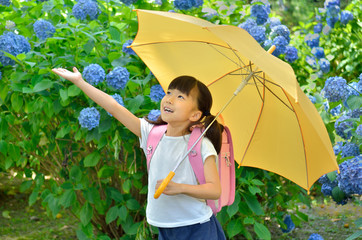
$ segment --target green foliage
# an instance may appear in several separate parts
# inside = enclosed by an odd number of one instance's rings
[[[147,115],[149,111],[159,106],[149,99],[150,87],[158,82],[139,58],[122,52],[122,44],[134,38],[138,28],[135,8],[167,11],[174,8],[172,3],[163,0],[162,5],[139,0],[133,5],[128,6],[117,0],[97,1],[101,11],[98,19],[79,21],[72,14],[72,8],[76,2],[68,0],[32,1],[13,0],[9,7],[0,5],[0,33],[15,31],[27,38],[31,45],[31,51],[14,56],[4,53],[16,62],[13,66],[0,66],[2,74],[0,94],[0,171],[14,170],[27,177],[20,189],[34,189],[29,199],[29,206],[40,200],[50,216],[55,217],[63,208],[70,211],[80,220],[76,234],[79,239],[149,239],[156,230],[145,223],[145,211],[147,188],[147,179],[145,159],[137,138],[82,93],[79,88],[51,73],[51,68],[77,66],[80,71],[90,64],[98,63],[107,73],[116,67],[126,67],[132,76],[125,89],[117,90],[111,89],[103,82],[96,87],[111,95],[117,93],[122,96],[126,108],[139,117]],[[309,199],[305,191],[282,177],[262,170],[240,167],[236,171],[237,191],[234,203],[221,211],[218,216],[228,238],[243,235],[248,239],[256,238],[270,239],[271,235],[265,224],[268,219],[276,220],[281,226],[287,210],[295,210],[292,218],[296,225],[309,218],[298,210],[295,203],[299,201],[309,206]],[[361,58],[361,37],[358,31],[361,10],[356,1],[347,7],[356,15],[355,19],[344,28],[338,26],[328,35],[322,37],[321,42],[332,65],[330,73],[321,77],[303,61],[310,51],[304,42],[304,36],[313,26],[312,20],[294,28],[292,43],[299,51],[300,58],[292,64],[300,83],[306,91],[320,99],[317,104],[330,135],[334,137],[333,119],[327,114],[323,115],[320,92],[328,76],[340,75],[349,80],[355,79],[361,69],[360,62],[355,60]],[[244,17],[250,14],[250,5],[243,1],[212,1],[204,1],[204,6],[216,10],[220,15],[207,18],[200,8],[179,12],[207,19],[217,24],[238,25]],[[81,128],[77,119],[81,110],[87,107],[96,107],[101,113],[100,125],[92,130]],[[39,19],[44,19],[52,23],[56,29],[54,36],[44,40],[37,39],[32,25]],[[348,104],[357,108],[361,103],[359,98],[350,98]],[[16,26],[9,29],[5,28],[7,19],[11,19]]]

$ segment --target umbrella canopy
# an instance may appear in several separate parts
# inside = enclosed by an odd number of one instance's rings
[[[139,29],[131,47],[150,69],[165,90],[173,79],[181,75],[188,75],[193,76],[209,87],[214,100],[212,114],[216,115],[232,95],[237,95],[235,91],[243,80],[247,78],[248,82],[242,90],[230,103],[222,113],[223,123],[229,127],[233,137],[235,160],[242,166],[255,167],[276,173],[294,182],[308,191],[316,180],[324,174],[339,169],[337,164],[331,143],[323,122],[314,106],[300,88],[293,70],[290,65],[268,53],[244,30],[234,26],[216,25],[204,20],[190,16],[176,13],[146,10],[136,10],[139,22]]]

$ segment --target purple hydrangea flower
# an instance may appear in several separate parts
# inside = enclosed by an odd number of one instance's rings
[[[130,6],[130,5],[135,3],[136,2],[138,1],[136,0],[120,0],[121,2],[128,6]]]
[[[124,89],[129,79],[130,75],[130,74],[126,68],[124,67],[116,67],[116,68],[107,74],[106,79],[107,84],[112,87],[118,90],[119,89]]]
[[[133,40],[128,40],[123,44],[122,49],[122,51],[127,54],[132,55],[136,55],[136,53],[132,50],[134,49],[127,47],[130,46],[132,44]]]
[[[337,135],[338,135],[344,139],[348,139],[352,136],[351,131],[351,127],[352,129],[353,125],[351,121],[345,121],[351,118],[347,115],[343,115],[338,119],[337,119],[334,125]]]
[[[84,20],[89,16],[90,19],[93,20],[98,18],[98,16],[101,12],[96,1],[88,0],[79,0],[77,4],[74,5],[72,10],[73,14],[77,19]]]
[[[247,31],[249,32],[251,28],[256,27],[257,25],[256,21],[254,19],[250,18],[247,19],[242,23],[237,26],[241,28],[242,28]]]
[[[361,156],[357,156],[353,158],[346,161],[345,161],[339,165],[340,172],[337,176],[338,183],[338,187],[346,194],[348,195],[355,194],[361,195],[362,193],[362,158]]]
[[[288,62],[293,63],[294,61],[298,59],[298,50],[293,46],[288,46],[286,47],[285,58]]]
[[[16,25],[13,21],[9,20],[6,20],[6,23],[5,28],[9,30],[13,29],[13,27],[14,29]]]
[[[287,228],[288,229],[285,229],[281,227],[282,232],[287,233],[291,232],[295,227],[295,225],[293,221],[292,220],[290,215],[286,215],[283,221],[286,224]]]
[[[268,19],[268,13],[267,9],[264,5],[256,4],[251,6],[251,16],[256,18],[256,21],[258,25],[261,25],[265,23]]]
[[[151,110],[148,115],[148,119],[152,121],[156,121],[159,117],[161,113],[160,110],[156,109],[152,110]]]
[[[356,143],[350,142],[348,142],[342,146],[341,151],[341,155],[343,158],[353,156],[357,156],[361,153],[359,151],[359,147]]]
[[[258,42],[260,43],[264,42],[266,38],[266,33],[265,35],[266,30],[264,26],[256,26],[252,28],[248,31],[253,38]]]
[[[309,236],[308,240],[324,240],[322,236],[317,233],[313,233]]]
[[[320,38],[319,34],[312,34],[310,33],[306,35],[305,40],[305,41],[310,48],[317,47],[319,46],[319,38]]]
[[[353,15],[350,11],[346,10],[345,10],[341,12],[341,16],[340,19],[342,24],[346,25],[349,21],[353,20]]]
[[[328,73],[330,70],[330,62],[326,59],[324,58],[320,58],[318,62],[319,62],[320,70],[324,73]]]
[[[324,51],[325,50],[321,47],[313,47],[311,52],[312,52],[313,55],[318,59],[323,58],[325,56]]]
[[[0,0],[0,5],[6,6],[10,6],[11,2],[11,0]]]
[[[340,141],[336,143],[333,147],[334,152],[336,156],[341,152],[341,149],[343,145],[343,143],[344,142]]]
[[[188,10],[194,7],[197,8],[203,5],[203,0],[175,0],[174,3],[175,8],[181,10]]]
[[[306,56],[306,62],[314,69],[318,68],[317,67],[317,63],[315,58],[311,56]]]
[[[287,26],[283,25],[278,25],[276,26],[271,28],[270,36],[272,39],[276,37],[277,36],[283,36],[288,42],[289,44],[290,40],[290,32]]]
[[[282,36],[278,36],[273,39],[273,45],[277,46],[276,47],[273,53],[274,56],[279,56],[280,54],[284,54],[286,51],[286,46],[288,45],[288,41]]]
[[[341,77],[331,77],[326,80],[324,88],[322,89],[322,93],[323,91],[325,97],[327,98],[329,102],[336,102],[342,100],[346,99],[345,98],[348,93],[347,84],[345,79]]]
[[[150,90],[150,96],[151,100],[153,100],[155,102],[159,102],[165,95],[165,93],[163,89],[160,84],[155,84],[157,85],[153,85]]]
[[[361,124],[359,125],[358,126],[355,131],[358,136],[362,136],[362,125]],[[0,78],[1,80],[1,75]]]
[[[78,118],[81,127],[86,128],[89,130],[90,130],[98,126],[99,126],[100,117],[100,113],[99,112],[96,108],[92,107],[90,107],[82,109]]]
[[[318,23],[314,26],[313,31],[314,29],[314,33],[321,33],[323,28],[323,24],[322,23]]]
[[[340,1],[338,0],[325,0],[324,4],[324,8],[327,8],[333,6],[340,6]]]
[[[208,19],[210,19],[214,17],[214,16],[218,16],[219,15],[218,12],[214,9],[208,7],[204,7],[202,10],[203,13],[206,13],[202,16]]]
[[[26,53],[30,51],[31,47],[29,43],[25,38],[24,36],[15,34],[12,32],[4,32],[4,34],[0,36],[0,61],[3,65],[4,66],[10,65],[14,65],[15,61],[8,57],[4,56],[4,54],[2,51],[6,52],[15,56],[22,53]]]
[[[270,28],[272,28],[276,26],[281,25],[281,23],[280,19],[275,17],[272,17],[268,19],[268,21]]]
[[[33,25],[34,32],[35,32],[37,37],[40,39],[44,40],[48,38],[53,36],[55,32],[56,31],[54,26],[49,22],[45,20],[37,20]]]
[[[111,95],[117,102],[118,103],[122,106],[124,106],[123,98],[118,94],[117,93],[113,95]],[[112,113],[111,115],[108,111],[107,113],[108,115],[112,117]]]
[[[84,79],[92,85],[95,86],[104,81],[105,77],[105,72],[103,68],[100,65],[96,64],[91,64],[84,68],[83,75]]]

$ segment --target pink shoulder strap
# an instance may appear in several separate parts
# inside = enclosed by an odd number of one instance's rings
[[[162,137],[166,131],[167,129],[167,125],[154,125],[150,132],[148,136],[147,143],[147,164],[147,168],[149,171],[150,162],[155,150],[157,147]]]
[[[204,167],[201,154],[201,145],[202,141],[202,137],[199,142],[195,145],[194,149],[189,153],[189,160],[197,179],[199,182],[199,184],[205,184]],[[188,151],[200,136],[202,132],[201,128],[194,128],[191,134],[188,144]]]

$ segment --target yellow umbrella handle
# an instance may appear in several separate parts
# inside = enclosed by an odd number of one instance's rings
[[[276,48],[275,44],[274,46],[273,44],[268,50],[267,52],[270,54],[274,53],[273,52]]]
[[[157,199],[162,193],[166,187],[172,179],[174,177],[175,173],[172,171],[170,171],[170,173],[168,175],[163,181],[159,187],[156,191],[154,195],[154,198]]]

